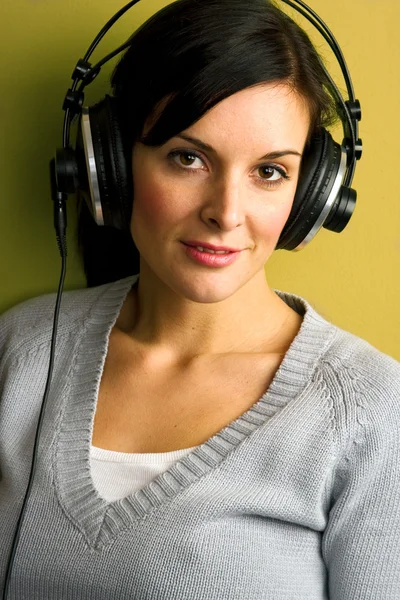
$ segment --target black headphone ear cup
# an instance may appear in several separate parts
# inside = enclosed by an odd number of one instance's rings
[[[89,109],[89,115],[94,157],[94,165],[98,183],[98,192],[104,224],[122,230],[129,230],[132,207],[133,195],[131,159],[131,154],[128,141],[124,135],[119,118],[117,102],[115,98],[106,95],[104,99]]]
[[[324,128],[318,133],[313,136],[308,147],[303,156],[297,188],[291,212],[277,244],[276,249],[292,250],[298,247],[306,238],[312,229],[326,204],[339,170],[341,159],[341,146],[334,141],[330,133]]]

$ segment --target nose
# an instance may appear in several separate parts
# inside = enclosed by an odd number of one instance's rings
[[[245,204],[244,192],[236,181],[231,180],[222,182],[218,185],[213,186],[208,192],[207,199],[202,206],[201,215],[202,220],[207,224],[224,231],[230,231],[244,224],[245,220]]]

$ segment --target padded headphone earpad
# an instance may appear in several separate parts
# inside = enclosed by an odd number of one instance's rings
[[[116,98],[106,95],[104,99],[89,109],[90,124],[101,206],[105,225],[124,230],[129,229],[133,198],[132,170],[131,165],[131,153],[129,147],[129,142],[124,135],[119,118]]]
[[[337,176],[341,160],[341,146],[334,141],[330,133],[324,128],[319,133],[313,136],[307,149],[303,155],[299,179],[291,212],[275,249],[293,250],[302,243],[312,229],[325,206]]]

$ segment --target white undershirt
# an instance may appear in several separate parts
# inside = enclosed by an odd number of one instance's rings
[[[127,496],[144,487],[158,475],[166,470],[174,463],[193,451],[195,447],[164,453],[150,453],[146,454],[134,453],[125,453],[101,449],[92,445],[90,455],[91,474],[94,485],[101,497],[110,502]]]

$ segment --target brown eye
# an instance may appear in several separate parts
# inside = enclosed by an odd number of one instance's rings
[[[183,157],[188,160],[181,161],[185,166],[189,166],[193,163],[190,162],[196,158],[198,158],[194,155],[189,153],[181,152],[179,155],[179,157]],[[188,158],[189,156],[189,160]]]
[[[271,181],[276,181],[286,176],[283,172],[279,170],[275,167],[269,166],[262,166],[259,171],[264,173],[264,176],[261,178]]]
[[[195,152],[193,151],[177,150],[171,151],[168,156],[168,159],[172,161],[176,166],[183,168],[193,166],[193,162],[197,159],[202,162],[203,162],[202,158]],[[178,161],[177,159],[178,156]]]

